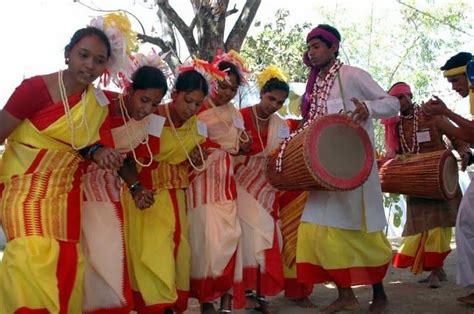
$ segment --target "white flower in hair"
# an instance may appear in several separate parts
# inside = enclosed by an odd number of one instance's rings
[[[132,51],[136,46],[137,40],[136,33],[131,30],[131,24],[127,16],[123,13],[111,13],[106,15],[96,17],[91,21],[89,25],[100,29],[105,33],[109,40],[111,45],[111,55],[109,59],[106,71],[101,79],[104,86],[108,85],[111,80],[116,86],[121,86],[121,82],[125,79],[130,79],[132,72],[133,74],[131,63],[130,55]]]

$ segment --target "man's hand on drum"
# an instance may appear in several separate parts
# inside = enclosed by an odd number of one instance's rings
[[[460,154],[461,160],[461,171],[465,171],[467,167],[469,164],[470,159],[472,155],[469,153],[467,152],[461,155]]]
[[[449,111],[449,110],[444,102],[439,98],[437,96],[433,96],[433,98],[422,104],[422,112],[426,115],[431,116],[442,115],[446,115]]]
[[[354,103],[355,107],[356,107],[351,116],[354,121],[358,123],[361,123],[367,120],[369,116],[369,112],[366,103],[355,98],[353,98],[350,100]]]

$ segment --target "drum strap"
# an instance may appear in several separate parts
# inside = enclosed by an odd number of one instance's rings
[[[344,112],[346,112],[347,113],[348,111],[344,96],[342,81],[340,77],[340,72],[338,72],[337,75],[337,77],[339,85],[340,92],[343,104]]]

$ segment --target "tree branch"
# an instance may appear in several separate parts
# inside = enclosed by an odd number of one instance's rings
[[[156,0],[156,3],[163,12],[167,17],[172,24],[177,28],[184,40],[188,48],[191,55],[194,55],[198,53],[199,49],[193,35],[192,31],[180,17],[174,9],[169,4],[168,0]]]
[[[229,16],[238,12],[238,10],[236,6],[236,4],[234,4],[234,8],[226,12],[226,17],[230,17]]]
[[[137,34],[137,37],[141,40],[158,46],[162,49],[161,50],[165,51],[169,50],[169,48],[165,41],[164,41],[159,37],[155,37],[143,34]]]
[[[259,7],[261,3],[261,0],[247,0],[244,6],[238,19],[234,25],[226,41],[225,45],[226,51],[233,49],[237,51],[240,51],[241,46],[254,18]]]

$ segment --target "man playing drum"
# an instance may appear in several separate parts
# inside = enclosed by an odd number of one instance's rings
[[[457,283],[465,287],[474,288],[474,185],[472,181],[469,186],[463,197],[459,210],[457,218],[455,231],[458,263],[457,272]],[[472,66],[473,56],[467,52],[461,52],[450,58],[441,69],[454,90],[463,97],[470,96],[471,108],[474,101],[474,88],[471,81],[470,87],[467,75],[467,66],[470,61]],[[470,143],[474,143],[474,121],[466,119],[448,109],[442,100],[436,97],[423,106],[423,111],[428,114],[435,115],[444,115],[450,119],[460,127],[453,127],[447,130],[448,134],[455,136]],[[467,304],[474,305],[474,292],[457,299],[460,302]],[[469,77],[473,76],[472,72]]]
[[[420,282],[428,282],[429,287],[436,288],[440,286],[440,281],[446,281],[446,275],[443,269],[443,263],[450,251],[450,244],[452,233],[452,228],[455,224],[457,211],[462,195],[458,185],[456,197],[449,201],[416,197],[407,195],[407,221],[405,225],[403,234],[404,238],[400,248],[393,258],[393,266],[399,268],[411,267],[411,272],[417,274],[423,271],[431,271],[430,276]],[[394,139],[388,138],[387,143],[390,147],[386,151],[400,154],[418,154],[449,149],[443,139],[445,125],[450,123],[445,117],[430,118],[423,114],[418,106],[412,102],[412,92],[410,86],[403,82],[398,82],[389,89],[389,94],[398,98],[400,102],[400,115],[397,119],[391,123],[384,123],[387,135],[394,135]],[[449,137],[454,147],[462,158],[462,171],[466,168],[470,155],[470,150],[468,144],[453,137]]]
[[[331,313],[343,310],[354,310],[360,307],[351,287],[355,285],[373,285],[373,299],[369,311],[380,313],[388,305],[382,282],[392,255],[391,247],[383,232],[386,222],[382,200],[382,194],[376,165],[374,163],[369,177],[365,184],[353,190],[340,192],[318,191],[310,191],[298,231],[297,248],[297,275],[299,281],[312,284],[333,281],[338,287],[338,298],[323,310],[322,313]],[[390,96],[373,80],[369,74],[361,69],[345,65],[337,58],[341,39],[339,32],[334,27],[327,25],[319,25],[307,35],[307,50],[304,56],[304,61],[311,69],[302,106],[302,113],[305,120],[311,121],[327,114],[336,113],[343,109],[352,111],[351,118],[365,128],[373,144],[374,132],[372,118],[386,118],[396,115],[399,110],[399,101],[394,97]],[[342,162],[351,162],[350,156],[334,156],[334,160]]]

